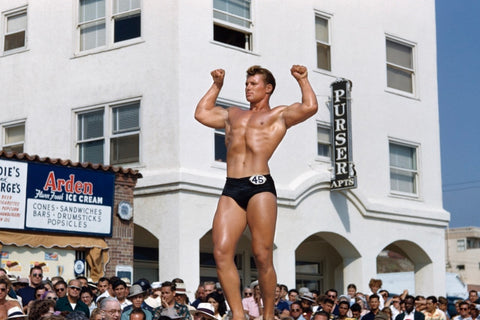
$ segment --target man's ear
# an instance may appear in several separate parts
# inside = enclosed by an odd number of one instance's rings
[[[266,87],[266,92],[267,94],[271,94],[273,92],[273,88],[272,84],[267,84]]]

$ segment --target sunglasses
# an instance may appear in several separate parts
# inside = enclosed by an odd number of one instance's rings
[[[244,295],[247,296],[251,296],[254,294],[250,292],[245,292]]]
[[[458,308],[461,310],[468,310],[468,308]]]
[[[8,290],[5,288],[0,288],[1,293],[2,292],[6,292]]]
[[[80,287],[74,286],[69,286],[69,288],[75,290],[79,291],[82,289]]]
[[[65,288],[56,288],[55,291],[65,291]]]
[[[58,298],[59,297],[54,297],[50,296],[45,298],[48,300],[55,300],[55,302]]]
[[[291,312],[299,312],[302,310],[298,309],[291,309]]]
[[[39,273],[33,273],[32,276],[35,277],[43,277],[43,274]]]

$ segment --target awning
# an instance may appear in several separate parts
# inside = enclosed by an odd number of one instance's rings
[[[26,246],[33,248],[43,247],[46,248],[57,248],[74,249],[81,248],[86,250],[86,261],[90,267],[90,276],[95,283],[100,277],[104,276],[104,266],[109,262],[108,246],[104,239],[102,238],[75,236],[66,234],[58,235],[31,233],[27,233],[16,231],[0,231],[0,251],[3,245],[14,245],[19,247]]]

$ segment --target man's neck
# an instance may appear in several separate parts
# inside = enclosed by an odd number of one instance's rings
[[[77,303],[78,299],[79,298],[75,298],[67,295],[67,298],[70,303]]]
[[[262,101],[255,102],[251,102],[250,105],[250,110],[253,111],[262,111],[269,110],[271,109],[269,104],[268,100],[260,100]]]

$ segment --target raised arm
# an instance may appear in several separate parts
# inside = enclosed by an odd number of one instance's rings
[[[287,128],[297,124],[304,121],[315,114],[317,112],[318,106],[316,96],[312,88],[308,79],[308,72],[306,67],[298,65],[293,65],[291,69],[291,74],[297,81],[300,87],[302,96],[302,103],[295,103],[285,108],[283,112],[283,117]]]
[[[215,104],[223,84],[225,73],[224,69],[216,69],[211,72],[213,83],[206,93],[201,99],[198,103],[195,112],[195,119],[201,123],[205,125],[213,128],[220,129],[225,128],[225,123],[227,119],[228,115],[228,111],[221,107],[216,106]]]

